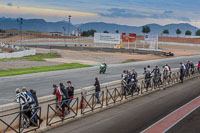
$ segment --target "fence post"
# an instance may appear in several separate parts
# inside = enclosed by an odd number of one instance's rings
[[[105,89],[106,87],[106,106],[108,106],[108,90],[106,85]]]
[[[92,94],[92,113],[94,109],[94,97],[96,93],[94,94]]]
[[[20,109],[19,122],[19,133],[21,133],[21,116],[22,118],[21,109],[21,103],[20,105]]]
[[[115,88],[114,91],[114,104],[116,101],[116,89],[118,88]]]

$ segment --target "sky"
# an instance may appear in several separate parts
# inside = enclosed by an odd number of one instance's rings
[[[73,16],[72,17],[71,22],[74,24],[80,24],[90,22],[100,22],[115,23],[123,25],[139,26],[152,23],[156,23],[162,25],[173,23],[189,23],[195,26],[200,27],[200,12],[199,8],[200,2],[199,0],[194,1],[186,0],[0,0],[0,17],[4,17],[15,18],[22,17],[28,19],[36,18],[43,19],[47,21],[53,22],[65,20],[67,21],[69,15]]]

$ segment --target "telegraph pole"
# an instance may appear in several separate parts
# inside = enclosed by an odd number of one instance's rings
[[[22,48],[22,30],[23,18],[19,18],[18,17],[17,22],[19,22],[20,34],[20,45]]]
[[[70,25],[71,15],[68,16],[69,21],[68,26],[68,34],[70,37]]]

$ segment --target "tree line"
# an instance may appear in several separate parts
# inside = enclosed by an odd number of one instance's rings
[[[145,26],[143,26],[142,31],[142,33],[146,34],[150,33],[151,30],[149,26],[147,25]],[[186,30],[185,33],[186,36],[191,36],[192,34],[193,33],[189,30]],[[164,29],[162,33],[162,34],[169,35],[169,30],[168,29]],[[182,31],[180,29],[176,29],[176,33],[178,37],[180,34],[182,34]],[[197,30],[195,34],[196,36],[200,36],[200,30]]]
[[[90,36],[94,36],[94,33],[97,31],[93,29],[90,29],[92,30],[84,31],[82,32],[82,36],[88,36],[86,37]],[[143,26],[142,29],[142,33],[147,34],[151,32],[151,30],[150,26],[146,25],[147,26]],[[167,35],[166,36],[170,34],[168,29],[164,29],[161,34]],[[193,33],[189,30],[186,30],[184,34],[187,36],[191,36],[192,34]],[[178,36],[183,33],[182,32],[179,28],[175,30],[177,31],[176,32],[177,36]],[[195,34],[196,36],[200,36],[200,30],[197,30]],[[106,30],[102,33],[108,33],[110,32]],[[119,30],[116,30],[115,33],[119,33]]]

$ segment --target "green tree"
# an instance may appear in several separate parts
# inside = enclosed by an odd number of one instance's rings
[[[163,35],[164,34],[168,35],[169,34],[169,30],[168,29],[164,29],[163,31]]]
[[[196,36],[200,36],[200,30],[197,30],[196,32]]]
[[[147,25],[145,26],[143,26],[142,31],[145,35],[146,34],[150,33],[151,30],[149,26]]]
[[[92,29],[91,30],[85,31],[82,32],[82,36],[88,36],[86,37],[90,36],[94,36],[94,33],[97,31]]]
[[[119,33],[119,30],[114,31],[117,33]]]
[[[104,32],[105,33],[109,33],[106,29]]]
[[[181,34],[183,32],[179,29],[177,29],[176,32],[177,36]]]
[[[189,30],[188,29],[185,33],[186,36],[191,36],[192,34],[193,33]]]

